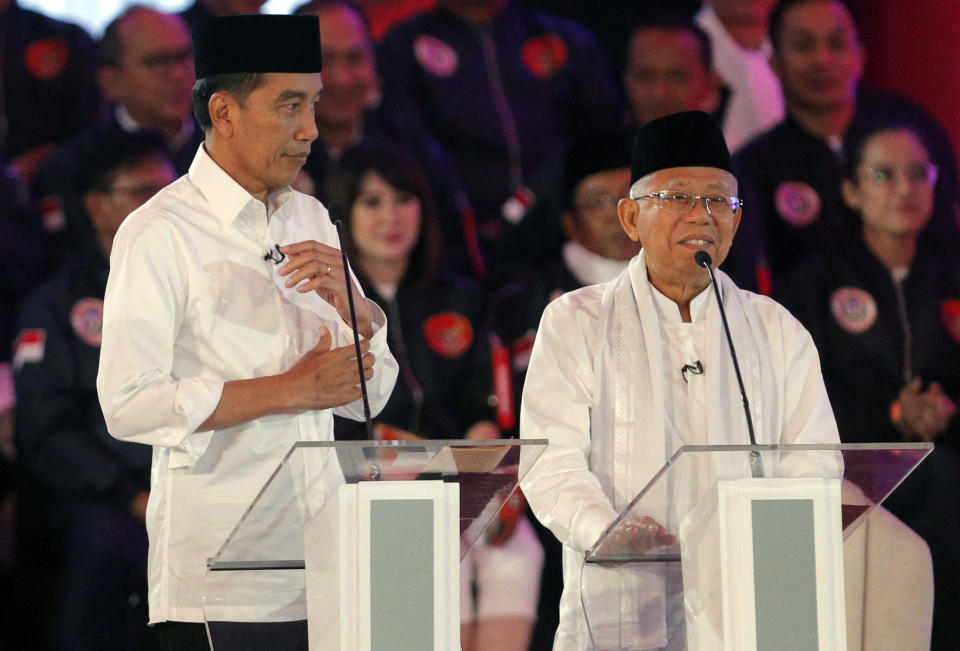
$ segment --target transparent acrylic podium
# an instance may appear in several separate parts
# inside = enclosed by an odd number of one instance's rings
[[[687,446],[679,449],[586,554],[579,588],[592,648],[602,651],[628,649],[687,649],[698,651],[792,649],[796,650],[846,649],[842,543],[930,452],[932,443],[819,445]]]
[[[459,563],[518,485],[520,449],[535,459],[546,445],[546,440],[432,441],[390,441],[299,442],[292,447],[216,554],[207,563],[203,600],[209,640],[213,649],[227,648],[226,638],[218,645],[220,622],[242,622],[262,626],[265,631],[274,623],[307,620],[311,649],[371,650],[459,649]]]

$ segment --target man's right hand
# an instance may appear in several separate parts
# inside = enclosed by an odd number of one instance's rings
[[[284,381],[288,388],[293,409],[324,409],[345,405],[358,399],[361,395],[359,375],[355,348],[353,344],[339,348],[332,348],[332,337],[328,328],[320,327],[320,339],[316,346],[302,357],[293,367],[283,374]],[[361,339],[360,346],[365,379],[369,380],[373,377],[374,355],[369,352],[369,341]]]

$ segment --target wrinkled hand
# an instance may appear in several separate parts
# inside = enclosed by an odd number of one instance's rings
[[[603,545],[603,551],[604,555],[610,554],[639,556],[644,554],[652,549],[672,545],[677,542],[676,536],[670,533],[665,527],[649,516],[642,516],[621,521],[609,535]]]
[[[329,329],[321,326],[319,343],[307,353],[289,370],[283,374],[293,406],[297,409],[325,409],[348,404],[360,398],[359,376],[354,344],[338,348],[332,348],[332,339]],[[368,381],[373,377],[374,355],[369,352],[369,342],[363,339],[360,343],[364,376]]]
[[[351,322],[349,305],[346,289],[346,277],[340,250],[318,242],[311,240],[280,247],[280,251],[288,256],[288,260],[277,272],[282,276],[290,275],[285,284],[288,288],[296,286],[297,291],[303,293],[314,291],[323,299],[332,305],[346,324]],[[373,336],[370,311],[356,285],[351,279],[358,333],[368,338]]]
[[[948,428],[957,411],[957,407],[944,391],[939,383],[933,381],[925,391],[921,391],[922,383],[921,378],[914,378],[911,382],[902,388],[898,397],[902,412],[902,424],[905,431],[905,437],[912,440],[933,441]]]

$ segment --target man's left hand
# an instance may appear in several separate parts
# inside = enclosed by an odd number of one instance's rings
[[[346,287],[346,274],[344,269],[340,250],[316,241],[310,240],[280,247],[280,251],[289,257],[287,261],[277,272],[282,276],[290,276],[285,283],[287,287],[296,287],[298,292],[316,291],[319,296],[333,306],[346,323],[351,323],[350,313]],[[357,321],[357,330],[362,336],[369,338],[373,336],[370,311],[352,278],[351,282]]]

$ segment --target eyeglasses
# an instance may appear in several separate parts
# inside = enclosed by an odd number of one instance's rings
[[[880,185],[891,185],[901,178],[905,178],[910,185],[923,184],[931,186],[935,185],[938,175],[938,168],[932,163],[913,163],[904,168],[898,168],[891,166],[866,167],[867,178],[874,183]]]
[[[618,198],[607,194],[599,194],[587,198],[575,204],[576,209],[585,213],[595,213],[615,211],[618,203]]]
[[[677,213],[684,213],[692,210],[699,200],[703,203],[708,214],[720,218],[731,218],[742,208],[743,203],[739,197],[722,195],[712,195],[704,196],[678,191],[663,190],[659,192],[640,196],[635,198],[636,200],[645,199],[656,199],[659,203],[660,208],[668,212]]]
[[[193,53],[192,48],[184,48],[184,49],[173,51],[161,51],[148,54],[141,58],[138,63],[148,70],[157,71],[187,64],[193,60]]]

